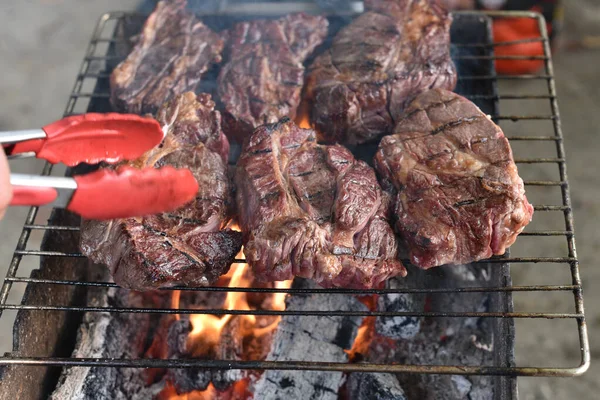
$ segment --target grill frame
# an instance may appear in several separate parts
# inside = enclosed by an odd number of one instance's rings
[[[421,312],[390,313],[382,312],[335,312],[336,315],[393,316],[416,316],[446,318],[463,317],[576,319],[581,361],[576,367],[504,367],[482,366],[351,364],[323,362],[293,362],[202,360],[173,360],[143,359],[129,360],[15,356],[8,353],[0,358],[0,365],[79,366],[178,368],[218,368],[343,371],[476,375],[573,377],[583,374],[590,366],[589,343],[584,313],[582,285],[575,243],[573,217],[563,142],[549,41],[545,21],[541,14],[530,12],[483,12],[490,18],[531,18],[536,20],[541,34],[539,38],[500,43],[465,45],[490,47],[529,42],[543,42],[544,56],[467,56],[462,59],[480,60],[516,59],[521,60],[544,60],[544,73],[537,75],[499,76],[460,76],[461,80],[490,80],[494,83],[500,80],[546,80],[548,95],[506,95],[478,96],[492,101],[538,99],[548,99],[552,115],[492,115],[497,120],[551,120],[555,135],[541,136],[509,136],[510,141],[527,141],[556,142],[556,157],[515,159],[517,164],[553,164],[558,166],[560,180],[543,180],[525,181],[526,186],[544,186],[561,187],[562,205],[536,205],[536,212],[563,212],[565,229],[523,232],[522,236],[565,237],[569,254],[565,257],[494,257],[479,263],[557,263],[570,265],[572,285],[529,285],[502,287],[474,287],[454,289],[380,289],[364,290],[342,289],[320,289],[319,293],[361,294],[459,292],[573,292],[575,313],[527,312],[508,312],[504,313],[476,312],[443,313]],[[115,287],[110,283],[18,277],[17,272],[22,259],[27,256],[52,257],[84,257],[80,254],[54,251],[28,250],[26,245],[33,230],[56,231],[78,231],[78,226],[51,226],[35,224],[38,208],[33,206],[29,211],[0,293],[0,319],[4,310],[46,310],[80,312],[116,312],[233,315],[331,315],[312,312],[223,310],[111,308],[97,307],[8,304],[7,299],[14,283],[99,287]],[[106,74],[89,72],[92,62],[104,62],[108,58],[95,55],[98,45],[114,40],[101,37],[108,22],[131,15],[127,13],[108,13],[102,16],[94,32],[65,110],[65,116],[73,114],[80,98],[92,99],[108,95],[82,91],[86,79],[107,78]],[[300,293],[315,292],[307,289],[212,288],[176,288],[180,290],[230,291],[282,293]],[[41,175],[51,175],[53,166],[46,164]],[[478,12],[460,12],[456,14],[482,15]]]

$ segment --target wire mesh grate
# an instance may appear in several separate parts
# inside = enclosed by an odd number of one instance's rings
[[[502,287],[428,288],[355,290],[351,289],[299,289],[245,288],[239,287],[173,288],[181,291],[280,293],[332,293],[357,295],[399,293],[470,293],[474,292],[523,293],[573,293],[574,312],[536,311],[488,312],[389,312],[293,311],[249,310],[110,307],[98,307],[44,304],[9,303],[8,299],[13,285],[25,285],[115,288],[115,283],[64,279],[54,279],[19,276],[19,267],[25,257],[58,258],[82,258],[80,253],[49,249],[28,249],[28,240],[33,231],[54,235],[79,231],[79,226],[43,224],[36,220],[37,208],[30,208],[0,293],[0,319],[4,310],[57,311],[68,313],[96,312],[127,313],[239,315],[323,315],[408,316],[438,318],[462,318],[475,317],[562,320],[576,320],[580,363],[575,366],[541,367],[518,366],[504,367],[453,365],[387,365],[367,363],[358,364],[288,361],[283,362],[261,361],[131,359],[60,358],[49,355],[29,357],[8,353],[0,358],[0,365],[16,364],[29,365],[179,368],[184,367],[358,371],[434,373],[438,374],[534,376],[576,376],[586,371],[591,361],[583,307],[582,287],[576,251],[571,203],[561,128],[550,48],[545,22],[540,14],[528,12],[487,12],[490,18],[530,18],[537,21],[541,34],[539,38],[489,44],[472,43],[461,46],[493,48],[519,43],[542,42],[545,55],[532,57],[519,55],[492,56],[461,56],[469,60],[544,60],[544,69],[539,75],[527,74],[513,76],[481,75],[475,76],[465,75],[458,78],[464,81],[513,82],[540,82],[544,87],[544,93],[510,93],[491,96],[476,95],[466,96],[472,99],[483,98],[500,102],[501,107],[508,103],[530,101],[545,102],[546,112],[529,115],[490,115],[497,121],[512,124],[546,123],[548,134],[544,136],[527,135],[528,130],[507,136],[513,146],[522,143],[531,146],[552,145],[552,154],[542,157],[514,157],[529,194],[534,189],[541,190],[540,195],[533,198],[536,215],[549,214],[553,222],[541,227],[533,223],[520,236],[516,244],[526,249],[525,254],[494,257],[481,263],[508,263],[514,268],[527,268],[538,263],[545,268],[556,263],[569,269],[570,284],[521,284]],[[110,13],[103,16],[95,30],[65,110],[65,116],[85,112],[92,100],[109,97],[109,93],[95,92],[94,87],[97,80],[109,78],[103,66],[111,58],[106,55],[106,47],[117,42],[113,34],[118,23],[130,14]],[[556,249],[565,249],[559,254],[536,256],[526,253],[540,246],[538,240],[562,239]],[[52,171],[52,166],[46,165],[41,173],[48,176]],[[551,196],[548,191],[558,192]]]

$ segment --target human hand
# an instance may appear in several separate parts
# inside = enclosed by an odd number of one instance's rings
[[[4,151],[0,145],[0,220],[4,215],[6,210],[12,198],[12,187],[10,183],[10,175],[8,162],[6,157]]]

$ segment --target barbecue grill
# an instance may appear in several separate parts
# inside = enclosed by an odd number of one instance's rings
[[[483,265],[493,264],[491,285],[454,288],[432,288],[424,287],[364,290],[342,289],[276,289],[229,287],[177,288],[184,291],[271,293],[330,293],[359,295],[399,293],[490,293],[494,302],[487,311],[434,312],[428,311],[391,312],[371,311],[293,311],[151,308],[92,306],[82,301],[87,290],[109,290],[117,286],[112,283],[90,279],[87,262],[77,249],[79,225],[77,217],[56,209],[47,224],[39,221],[37,208],[30,208],[0,293],[0,323],[9,324],[7,310],[18,310],[15,323],[13,351],[0,357],[0,379],[6,394],[20,390],[24,398],[48,392],[56,382],[61,367],[72,366],[93,367],[180,368],[343,371],[496,376],[496,398],[516,398],[515,376],[539,376],[570,377],[583,374],[590,365],[590,353],[583,306],[582,287],[575,244],[572,209],[550,48],[545,21],[541,15],[533,12],[461,12],[454,14],[455,20],[463,22],[453,27],[454,58],[459,64],[459,89],[502,126],[513,147],[520,174],[524,178],[527,194],[535,207],[534,221],[520,236],[511,253],[477,263]],[[419,365],[290,361],[255,361],[143,358],[139,359],[79,358],[70,356],[73,349],[75,334],[83,313],[123,313],[240,315],[367,316],[409,316],[431,318],[490,318],[494,321],[495,343],[494,365]],[[136,14],[110,13],[102,16],[95,30],[65,110],[65,116],[89,111],[108,112],[108,75],[127,51],[127,37],[135,33],[144,17]],[[565,327],[560,321],[575,320],[570,328],[577,337],[571,344],[574,352],[579,351],[580,362],[575,365],[561,364],[550,367],[515,361],[512,348],[524,333],[519,331],[520,323],[530,319],[537,322],[526,326],[540,334]],[[496,18],[526,18],[535,20],[539,27],[540,37],[510,42],[492,43],[489,22]],[[568,269],[571,282],[559,284],[524,283],[512,284],[510,272],[531,268],[537,271],[555,267]],[[543,72],[536,75],[496,76],[492,63],[498,59],[521,60],[544,60]],[[538,56],[508,55],[495,56],[495,47],[527,42],[542,42],[545,54]],[[240,8],[226,8],[214,16],[214,22],[247,18],[248,14],[268,15],[274,8],[246,5]],[[508,94],[497,91],[499,81],[533,82],[544,92],[524,93],[514,86]],[[541,112],[535,115],[503,114],[499,110],[514,109],[529,101],[539,102]],[[537,310],[513,308],[513,295],[537,296]],[[18,270],[24,258],[40,257],[40,268],[27,277]],[[542,306],[546,299],[560,299],[561,304],[573,301],[572,312],[556,312]],[[10,290],[17,285],[28,285],[21,302],[9,302]],[[44,240],[40,249],[27,248],[31,233],[44,232]],[[548,135],[532,136],[527,131],[531,124],[547,124]],[[523,157],[532,146],[552,151],[543,157]],[[542,240],[556,247],[556,254],[536,254]],[[475,24],[480,33],[467,35],[467,24]],[[44,175],[52,175],[52,168],[48,163],[43,170]],[[342,11],[352,15],[356,10]]]

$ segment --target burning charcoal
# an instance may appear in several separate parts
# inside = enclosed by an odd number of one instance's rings
[[[420,325],[420,331],[411,338],[399,339],[393,347],[382,338],[372,341],[367,359],[371,362],[386,363],[391,362],[420,365],[491,365],[493,361],[493,320],[489,318],[422,318]],[[408,398],[445,400],[464,399],[486,399],[492,397],[492,378],[487,376],[459,376],[416,374],[402,374],[397,377]],[[492,272],[490,265],[468,265],[446,266],[424,272],[426,280],[420,287],[435,288],[451,288],[490,285]],[[428,309],[433,312],[460,312],[471,311],[482,312],[493,311],[491,299],[492,294],[483,292],[463,293],[435,292],[428,294]]]
[[[348,357],[344,350],[350,348],[356,337],[358,329],[362,322],[363,317],[330,316],[324,317],[312,316],[284,315],[275,334],[267,360],[274,361],[287,361],[291,360],[310,361],[348,362]],[[342,372],[294,371],[267,370],[255,384],[254,399],[313,398],[324,400],[336,400],[344,378]],[[345,295],[311,293],[307,295],[294,295],[288,298],[287,311],[366,311],[366,307],[353,296]],[[315,284],[308,281],[296,279],[295,286],[311,287]]]
[[[173,322],[169,328],[168,338],[167,340],[169,351],[169,357],[171,358],[175,356],[186,354],[187,338],[192,329],[190,321],[186,319],[181,319]]]
[[[413,337],[420,331],[420,318],[407,316],[395,316],[393,317],[378,317],[376,323],[376,330],[378,334],[394,339],[408,339]],[[378,311],[393,312],[403,312],[414,311],[414,302],[413,295],[408,292],[403,294],[388,294],[380,297],[378,301]]]
[[[466,397],[466,395],[470,392],[472,387],[472,383],[464,376],[456,375],[450,377],[450,379],[454,385],[455,388],[458,392],[461,397],[462,398]]]
[[[178,394],[187,393],[196,390],[206,390],[211,382],[218,391],[225,391],[235,382],[245,377],[245,372],[240,370],[213,370],[194,368],[175,368],[168,371],[167,375]],[[239,328],[240,317],[230,322],[221,338],[217,349],[211,350],[204,356],[216,359],[239,360],[243,351],[243,346]],[[187,346],[189,334],[192,330],[192,323],[186,319],[173,322],[170,328],[168,341],[169,347],[169,358],[194,358]]]
[[[150,314],[132,313],[101,313],[89,312],[84,314],[72,356],[83,358],[122,358],[135,359],[144,357],[150,344],[146,339],[161,333],[156,331],[160,328],[159,318]],[[76,400],[153,398],[162,389],[160,384],[148,385],[146,370],[133,368],[107,368],[95,366],[96,367],[77,367],[64,369],[55,390],[49,398],[53,400],[72,399]],[[99,289],[88,289],[87,305],[94,307],[155,307],[162,308],[168,305],[168,298],[164,296],[157,296],[151,293],[136,293],[119,288]],[[90,281],[102,281],[108,279],[108,272],[102,268],[90,268]]]
[[[373,399],[382,400],[406,400],[407,398],[398,380],[393,374],[383,373],[364,373],[350,373],[347,384],[348,398],[355,400],[369,400]]]
[[[421,318],[417,317],[403,316],[394,316],[392,317],[378,317],[376,320],[376,330],[377,334],[394,339],[408,339],[413,337],[419,332],[420,328]],[[424,306],[424,295],[412,293],[391,293],[382,295],[378,298],[377,310],[385,312],[397,312],[422,311]],[[407,279],[402,281],[395,279],[388,281],[388,287],[391,289],[407,288],[414,280],[411,273]]]
[[[449,276],[447,279],[452,282],[456,282],[456,286],[475,285],[482,282],[489,282],[491,278],[491,273],[490,268],[494,267],[489,264],[460,264],[455,266],[444,267],[444,273]]]
[[[244,356],[244,326],[244,317],[238,317],[233,319],[223,328],[216,353],[216,359],[225,360],[242,360]],[[210,370],[211,380],[213,384],[218,391],[224,391],[231,387],[235,382],[244,378],[246,374],[246,370]]]
[[[173,385],[178,393],[187,393],[196,390],[205,390],[211,382],[211,375],[210,371],[193,368],[171,368],[167,373],[167,378]],[[187,348],[187,342],[188,336],[192,329],[191,321],[185,319],[181,319],[173,323],[170,328],[167,342],[169,347],[168,352],[169,359],[187,358],[190,357]]]
[[[211,375],[209,371],[201,370],[193,368],[171,368],[168,372],[168,378],[173,384],[178,394],[188,393],[195,390],[205,390],[211,382]]]

